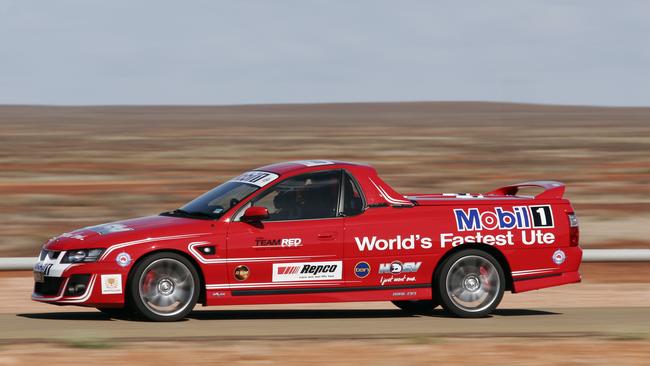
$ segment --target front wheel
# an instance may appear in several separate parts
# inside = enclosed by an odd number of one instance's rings
[[[399,308],[407,312],[417,314],[424,314],[429,313],[439,305],[433,300],[407,300],[403,301],[392,301],[393,304]]]
[[[446,310],[459,317],[470,318],[484,317],[493,311],[498,305],[503,297],[505,284],[505,276],[500,264],[492,255],[480,250],[471,249],[461,251],[446,259],[436,277],[436,290],[442,305]]]
[[[198,299],[200,285],[198,273],[190,261],[184,257],[175,253],[160,252],[147,257],[136,265],[129,279],[129,292],[130,302],[138,313],[148,320],[157,321],[176,321],[182,319],[192,311]]]

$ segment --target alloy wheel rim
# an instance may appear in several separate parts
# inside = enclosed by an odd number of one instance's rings
[[[501,285],[498,272],[494,264],[485,258],[477,255],[469,255],[461,258],[454,262],[447,273],[446,280],[446,289],[449,299],[462,310],[470,312],[479,312],[484,310],[494,303],[499,293]]]
[[[187,266],[177,260],[169,258],[163,258],[154,261],[147,266],[143,272],[139,282],[139,294],[143,304],[153,313],[162,316],[173,316],[185,310],[190,303],[195,291],[194,280],[192,274]]]

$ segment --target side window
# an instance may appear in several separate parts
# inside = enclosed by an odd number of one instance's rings
[[[255,199],[251,205],[266,207],[270,215],[268,221],[311,219],[337,217],[341,171],[328,171],[303,175],[288,179],[278,184],[260,197]]]
[[[352,178],[349,174],[345,173],[344,176],[345,183],[344,184],[344,209],[343,211],[346,216],[351,216],[360,214],[364,208],[364,202],[359,188]]]

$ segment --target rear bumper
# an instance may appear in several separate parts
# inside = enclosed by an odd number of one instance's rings
[[[518,253],[516,260],[511,263],[514,270],[512,273],[512,292],[516,293],[573,283],[581,282],[581,277],[578,271],[582,261],[582,249],[579,247],[563,247],[561,248],[550,248],[528,249]],[[552,262],[556,252],[560,252],[566,259],[560,264]]]
[[[581,276],[577,270],[572,272],[568,272],[551,274],[546,274],[533,277],[517,279],[513,279],[513,292],[517,293],[561,285],[581,282]]]

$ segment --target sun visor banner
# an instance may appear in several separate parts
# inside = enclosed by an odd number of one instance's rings
[[[268,184],[275,180],[279,177],[277,174],[269,172],[259,171],[251,171],[244,173],[237,177],[231,180],[231,182],[238,182],[247,183],[255,185],[259,187],[263,187]]]

